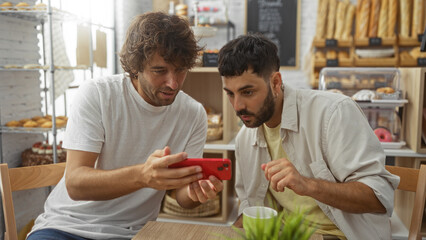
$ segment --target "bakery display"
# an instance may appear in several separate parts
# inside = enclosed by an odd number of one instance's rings
[[[315,39],[318,40],[332,39],[343,40],[349,40],[351,36],[352,28],[353,21],[355,16],[355,6],[351,4],[349,0],[319,0],[316,26],[316,30]]]
[[[53,162],[53,147],[52,145],[40,142],[35,142],[32,147],[27,149],[23,151],[21,155],[22,161],[22,166],[30,166],[46,164],[52,164]],[[58,162],[65,162],[66,158],[66,150],[62,148],[62,144],[61,143],[57,145],[57,152]]]
[[[401,125],[400,117],[397,113],[397,109],[407,103],[403,96],[400,86],[400,80],[401,74],[398,68],[348,68],[326,67],[321,70],[320,77],[319,90],[323,90],[333,92],[342,93],[352,98],[358,105],[363,112],[369,124],[379,139],[383,148],[399,148],[406,144],[400,139]]]
[[[52,122],[52,116],[50,115],[46,115],[44,116],[34,116],[30,118],[26,118],[18,120],[19,121],[15,120],[10,121],[5,124],[6,127],[14,127],[35,128],[52,128],[53,123]],[[57,128],[60,128],[65,127],[68,120],[68,117],[64,116],[59,116],[57,117],[56,118],[56,124]]]

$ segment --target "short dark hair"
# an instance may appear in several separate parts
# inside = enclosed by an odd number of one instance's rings
[[[151,12],[145,14],[139,15],[134,18],[129,26],[125,40],[119,56],[121,64],[125,72],[129,74],[131,78],[135,78],[138,72],[143,71],[146,63],[156,52],[168,63],[171,63],[177,66],[189,69],[194,67],[198,52],[203,49],[199,47],[187,20],[175,15],[170,15],[160,12]]]
[[[253,73],[257,74],[258,76],[266,78],[274,71],[279,71],[280,63],[277,46],[270,40],[258,33],[243,35],[229,42],[219,51],[218,60],[219,75],[227,77],[239,76],[250,68],[252,69]]]

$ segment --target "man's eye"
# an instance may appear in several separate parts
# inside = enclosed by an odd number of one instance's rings
[[[154,70],[153,73],[157,74],[161,74],[165,73],[165,70]]]
[[[249,96],[253,94],[253,91],[249,90],[246,90],[242,92],[242,95]]]
[[[228,97],[233,97],[235,95],[231,92],[226,92],[226,93]]]

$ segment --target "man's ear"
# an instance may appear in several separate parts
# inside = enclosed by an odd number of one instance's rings
[[[277,72],[272,73],[270,80],[270,85],[274,94],[274,95],[282,91],[281,85],[283,84],[282,81],[281,74],[278,70]]]

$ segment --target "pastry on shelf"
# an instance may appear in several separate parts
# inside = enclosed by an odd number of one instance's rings
[[[1,4],[0,5],[0,9],[3,11],[9,11],[14,9],[12,3],[10,2],[5,2]]]
[[[33,10],[40,11],[46,11],[47,7],[47,5],[43,3],[40,3],[36,4],[33,8]]]
[[[341,94],[344,94],[341,90],[337,89],[328,89],[327,91],[329,92]]]
[[[21,153],[22,161],[22,166],[32,166],[45,164],[49,164],[53,163],[53,146],[49,144],[44,144],[41,142],[37,142],[33,144],[32,148],[27,149]],[[58,162],[65,162],[66,158],[66,153],[65,149],[62,149],[61,145],[57,145],[57,154]]]
[[[43,66],[39,64],[27,64],[22,67],[25,69],[42,69]]]
[[[44,118],[41,116],[35,116],[30,119],[37,122],[39,119]]]
[[[18,69],[22,68],[22,66],[15,64],[7,64],[3,66],[3,68],[8,69],[14,69],[14,68]]]
[[[29,8],[29,4],[25,2],[19,2],[16,6],[15,4],[15,8],[19,11],[23,11],[32,10]]]
[[[39,126],[42,128],[52,128],[52,123],[53,125],[52,121],[47,121],[43,123]]]
[[[177,4],[175,8],[176,12],[176,15],[180,16],[187,17],[188,13],[188,6],[185,4],[178,4],[178,6]]]
[[[10,127],[19,127],[23,125],[18,121],[13,120],[8,122],[5,124],[5,126]]]
[[[400,91],[395,91],[393,88],[389,87],[384,87],[376,89],[377,94],[377,98],[379,99],[394,100],[398,100],[400,97]]]
[[[20,119],[19,121],[22,125],[29,121],[31,121],[31,119],[27,118],[23,118],[25,119]]]
[[[391,132],[385,128],[381,127],[379,127],[374,130],[375,135],[378,137],[378,138],[380,142],[392,142],[393,140],[393,138]]]
[[[23,124],[23,127],[34,128],[38,126],[37,122],[30,120],[26,122]]]
[[[355,93],[352,97],[353,100],[358,101],[371,101],[371,100],[376,98],[376,92],[371,90],[364,89]]]
[[[60,119],[56,119],[56,127],[61,128],[59,127],[64,127],[65,126],[67,122],[64,120]]]
[[[391,94],[395,92],[396,91],[392,88],[390,87],[384,87],[376,89],[376,92],[380,93]]]

